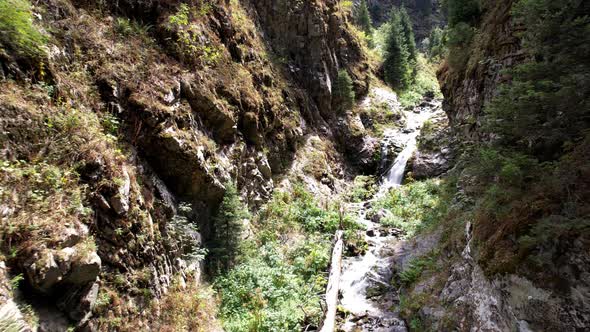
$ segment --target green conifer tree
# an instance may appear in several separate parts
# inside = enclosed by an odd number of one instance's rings
[[[403,5],[399,11],[401,28],[402,28],[404,41],[408,54],[408,59],[412,67],[414,67],[417,60],[417,52],[414,34],[411,19]]]
[[[355,98],[355,94],[353,88],[353,83],[351,78],[346,70],[340,70],[336,79],[333,86],[333,105],[334,109],[338,112],[343,112],[351,109],[354,105]]]
[[[387,36],[385,48],[384,71],[386,82],[396,89],[403,90],[407,89],[411,83],[412,79],[412,70],[409,59],[410,58],[406,43],[406,39],[401,21],[401,16],[399,10],[394,8],[391,14],[389,23],[390,27]]]
[[[226,191],[218,212],[213,219],[214,223],[214,240],[210,251],[214,270],[220,271],[226,270],[234,264],[239,247],[241,235],[243,230],[242,223],[243,219],[249,218],[249,214],[247,208],[240,200],[238,191],[234,183],[230,183],[225,184]]]
[[[365,0],[361,0],[361,1],[357,14],[357,23],[365,33],[368,36],[370,36],[372,32],[373,26],[372,28],[372,23],[367,5]]]

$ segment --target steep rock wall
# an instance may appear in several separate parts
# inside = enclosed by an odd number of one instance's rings
[[[467,59],[464,65],[452,65],[447,62],[439,69],[438,76],[444,98],[443,108],[447,114],[454,129],[459,132],[467,138],[475,138],[479,135],[477,129],[481,124],[480,119],[483,107],[494,95],[498,84],[510,78],[501,75],[502,70],[510,67],[522,61],[524,56],[520,48],[520,42],[516,34],[522,27],[517,26],[511,18],[510,12],[513,2],[512,0],[504,0],[502,1],[483,1],[481,5],[482,9],[480,24],[469,46],[464,44],[463,48],[466,54],[461,55]]]
[[[200,2],[124,0],[113,2],[43,0],[32,9],[49,39],[42,59],[24,59],[3,49],[0,53],[1,82],[0,120],[3,167],[2,182],[2,253],[16,253],[4,259],[12,277],[23,273],[25,291],[18,301],[30,301],[42,327],[49,331],[66,330],[68,323],[87,330],[158,329],[159,312],[149,299],[163,297],[177,276],[192,274],[198,279],[202,265],[185,257],[216,232],[211,218],[222,199],[227,181],[236,181],[248,206],[255,209],[270,197],[276,181],[288,171],[306,135],[317,132],[324,138],[333,140],[330,82],[340,68],[354,75],[357,93],[364,94],[368,88],[367,64],[359,43],[346,29],[345,18],[333,0],[308,3],[293,12],[275,2],[242,3],[237,1]],[[198,226],[199,233],[174,227],[181,203],[190,203],[193,211],[184,217]],[[324,178],[343,177],[342,171]],[[190,238],[179,239],[179,231]],[[280,22],[288,16],[288,26]],[[27,65],[42,62],[41,67]],[[2,291],[3,298],[13,296]]]

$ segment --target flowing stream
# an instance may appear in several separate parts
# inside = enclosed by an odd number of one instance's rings
[[[343,261],[343,268],[340,283],[341,294],[340,305],[351,313],[339,328],[344,331],[407,331],[406,325],[396,310],[399,300],[396,290],[391,285],[395,253],[394,248],[400,234],[394,229],[388,229],[373,221],[368,219],[366,215],[371,203],[370,201],[354,204],[349,208],[358,210],[358,221],[366,227],[365,237],[369,247],[365,255],[353,257],[346,257]],[[407,127],[400,130],[387,130],[384,134],[385,138],[395,135],[397,140],[405,141],[405,146],[384,176],[377,195],[382,195],[392,188],[401,185],[406,165],[416,149],[416,140],[422,125],[431,115],[431,106],[417,108],[413,111],[405,111]]]

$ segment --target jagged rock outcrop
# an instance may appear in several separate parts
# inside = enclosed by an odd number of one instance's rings
[[[201,274],[202,264],[186,258],[216,232],[211,216],[216,212],[228,181],[236,181],[247,204],[255,210],[271,196],[277,178],[290,169],[305,136],[313,132],[337,143],[336,135],[357,140],[368,164],[374,144],[363,130],[351,133],[342,130],[331,111],[331,82],[341,68],[352,74],[356,93],[361,97],[368,90],[368,65],[357,38],[347,30],[348,18],[339,9],[338,2],[330,0],[293,4],[264,1],[249,3],[224,1],[214,4],[191,1],[124,0],[115,2],[45,0],[35,3],[36,22],[48,36],[47,56],[27,63],[42,63],[42,67],[21,67],[24,62],[0,52],[0,155],[3,160],[1,177],[3,201],[0,207],[2,251],[18,253],[6,261],[11,275],[23,274],[29,292],[18,301],[43,302],[38,311],[56,319],[41,318],[42,326],[62,326],[64,320],[82,330],[119,330],[119,324],[148,331],[155,319],[149,315],[152,296],[161,299],[179,276],[192,280]],[[315,170],[322,176],[314,179],[328,192],[334,188],[335,177],[344,177],[343,170],[322,159]],[[199,230],[174,229],[183,206],[193,207],[185,218]],[[318,145],[318,156],[342,162],[332,144]],[[191,239],[179,240],[179,232]]]
[[[332,85],[336,78],[339,69],[346,68],[351,75],[357,95],[361,96],[367,94],[369,83],[369,75],[367,59],[361,48],[361,41],[347,30],[343,28],[350,18],[343,15],[337,0],[295,2],[266,0],[253,0],[258,12],[261,22],[274,50],[278,55],[287,58],[289,71],[305,87],[316,103],[326,120],[331,117],[331,103]]]
[[[473,38],[471,45],[466,45],[462,48],[467,53],[460,56],[468,60],[466,64],[453,66],[447,62],[439,70],[437,74],[444,97],[443,108],[449,117],[450,123],[454,130],[466,138],[477,139],[480,134],[477,129],[481,126],[480,118],[483,114],[483,106],[492,99],[496,92],[499,84],[510,78],[502,75],[502,70],[513,66],[523,60],[524,56],[517,34],[520,28],[511,18],[512,0],[504,0],[500,1],[482,1],[482,16],[477,33]]]

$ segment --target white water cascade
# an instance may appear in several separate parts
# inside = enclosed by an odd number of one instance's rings
[[[340,305],[351,313],[340,328],[345,331],[388,331],[403,332],[407,331],[406,325],[394,308],[398,306],[398,297],[391,284],[395,243],[399,241],[395,230],[387,229],[367,218],[366,213],[371,201],[354,204],[351,208],[358,209],[358,221],[366,227],[366,240],[369,247],[365,255],[345,258],[340,283],[341,294]],[[422,125],[431,115],[431,108],[423,108],[413,112],[406,112],[407,125],[400,133],[392,130],[385,131],[384,136],[396,134],[396,138],[406,142],[404,149],[399,153],[392,165],[383,178],[378,195],[382,195],[392,188],[401,185],[407,163],[417,148],[416,140]]]

